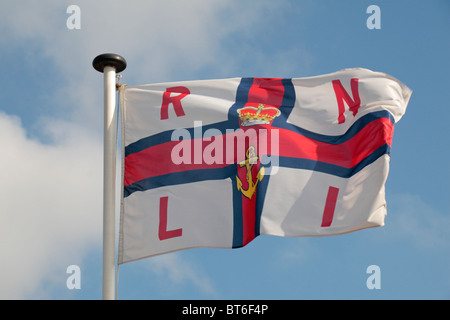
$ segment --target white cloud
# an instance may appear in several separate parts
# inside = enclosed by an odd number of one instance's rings
[[[56,85],[53,95],[62,110],[66,110],[67,118],[89,126],[94,130],[101,121],[102,77],[90,66],[95,55],[107,52],[122,54],[130,64],[124,72],[123,82],[133,84],[193,79],[206,69],[211,77],[237,76],[242,68],[239,62],[256,63],[250,56],[258,56],[258,61],[266,62],[264,51],[259,53],[246,46],[225,44],[223,40],[233,34],[243,39],[252,37],[252,33],[259,34],[264,27],[261,23],[261,15],[266,19],[282,9],[274,8],[271,1],[251,1],[243,3],[239,1],[200,0],[184,1],[169,0],[165,1],[93,1],[81,0],[76,2],[81,10],[81,30],[68,30],[65,23],[70,14],[65,13],[69,3],[25,1],[9,1],[7,11],[0,13],[0,30],[3,34],[0,44],[10,48],[16,46],[22,50],[24,42],[31,49],[26,62],[29,66],[38,63],[43,56],[54,65],[48,67],[61,74],[66,83]],[[283,68],[289,63],[281,59],[277,59],[269,64],[273,71],[279,63]]]
[[[81,254],[87,251],[86,245],[98,241],[101,233],[101,191],[102,168],[101,155],[101,145],[80,128],[66,123],[57,123],[53,126],[64,126],[65,135],[54,145],[46,145],[28,138],[17,117],[12,117],[0,112],[0,144],[2,148],[2,157],[0,157],[0,220],[0,250],[2,257],[2,272],[0,276],[0,298],[13,299],[31,297],[55,273],[65,269],[68,265],[80,263]]]
[[[101,122],[102,77],[91,66],[93,58],[100,53],[111,52],[123,55],[128,61],[128,67],[124,72],[123,83],[135,84],[181,80],[191,80],[208,70],[208,77],[261,76],[294,76],[295,70],[304,69],[311,57],[300,45],[294,44],[275,53],[276,57],[272,59],[274,49],[257,43],[265,39],[262,35],[269,31],[268,25],[281,26],[283,13],[293,8],[287,3],[276,7],[269,0],[249,1],[194,0],[188,1],[145,1],[141,0],[125,1],[112,0],[106,1],[76,1],[81,11],[81,30],[70,30],[65,26],[70,14],[65,12],[71,2],[24,1],[9,1],[8,10],[0,13],[0,30],[3,34],[0,44],[9,47],[19,46],[23,51],[23,43],[32,48],[28,57],[28,65],[39,63],[41,56],[53,63],[49,68],[61,74],[65,82],[57,85],[52,95],[60,110],[66,110],[67,119],[78,122],[95,130]],[[258,70],[257,74],[241,74],[244,65],[249,70]]]
[[[99,140],[102,126],[102,76],[91,67],[92,59],[101,52],[118,52],[133,60],[141,61],[141,65],[133,67],[135,74],[151,74],[155,77],[169,73],[178,57],[183,56],[188,66],[194,68],[212,56],[216,45],[211,32],[205,25],[213,22],[217,13],[218,1],[214,5],[204,2],[134,2],[104,1],[79,1],[82,17],[82,30],[69,31],[66,27],[66,7],[63,3],[51,4],[33,1],[9,1],[7,14],[4,10],[1,15],[0,29],[4,35],[0,41],[1,46],[33,49],[34,54],[28,54],[26,64],[32,65],[44,59],[53,63],[48,69],[56,69],[62,78],[66,80],[64,84],[55,83],[55,91],[49,93],[55,104],[65,110],[72,110],[65,119],[54,119],[45,114],[37,121],[32,131],[40,131],[40,137],[46,137],[49,143],[43,143],[29,138],[26,129],[22,127],[19,118],[0,113],[0,144],[2,151],[0,162],[0,220],[0,252],[2,259],[0,298],[5,299],[49,297],[42,289],[56,284],[55,275],[65,271],[69,264],[80,264],[83,254],[101,241],[102,146]],[[181,274],[176,275],[170,267],[169,277],[175,282],[184,281],[189,278],[207,291],[209,286],[196,278],[195,273],[185,269]],[[27,88],[30,93],[34,88]]]
[[[396,238],[407,240],[412,244],[421,249],[432,250],[441,250],[450,246],[450,236],[448,232],[450,225],[450,216],[446,215],[427,203],[419,195],[403,194],[399,194],[391,197],[388,202],[388,212],[387,223],[390,224],[395,231],[391,235]]]
[[[204,294],[212,298],[217,297],[217,293],[212,281],[206,274],[206,272],[198,265],[193,261],[184,258],[177,253],[167,254],[153,257],[145,262],[145,266],[159,276],[169,280],[172,285],[168,285],[165,283],[164,288],[160,289],[165,296],[173,296],[174,292],[180,289],[180,286],[194,286]]]
[[[239,34],[242,40],[264,29],[260,19],[281,9],[273,6],[273,1],[224,1],[220,0],[164,1],[94,1],[80,0],[75,3],[81,8],[81,30],[67,30],[67,7],[73,3],[69,1],[9,1],[6,10],[0,10],[0,48],[17,49],[30,49],[23,64],[32,65],[44,61],[52,63],[48,67],[63,83],[54,83],[54,91],[46,94],[52,106],[47,113],[44,107],[42,117],[34,121],[33,132],[40,131],[40,138],[45,137],[46,144],[29,137],[29,128],[23,128],[19,118],[0,113],[0,144],[2,151],[0,162],[0,252],[2,259],[0,298],[22,298],[35,297],[46,281],[52,281],[56,270],[64,270],[69,264],[76,264],[101,236],[102,150],[101,137],[103,122],[103,77],[91,67],[92,59],[100,53],[114,52],[122,55],[130,62],[122,80],[126,84],[131,78],[135,83],[178,80],[183,77],[191,78],[210,67],[211,75],[238,76],[242,63],[244,55],[237,46],[230,46],[222,41],[233,34]],[[178,255],[157,259],[152,268],[155,272],[165,273],[174,282],[191,282],[206,292],[214,292],[209,280],[200,279],[192,266],[179,271],[176,267]],[[49,114],[56,108],[68,112],[60,120]],[[271,61],[271,69],[279,62],[282,69],[289,65],[287,61]],[[286,55],[280,54],[281,60],[292,59],[296,53],[292,51]],[[257,60],[265,64],[269,60],[260,52]],[[25,88],[30,95],[34,88]]]

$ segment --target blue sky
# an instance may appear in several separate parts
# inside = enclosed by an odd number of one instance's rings
[[[447,0],[407,1],[320,0],[316,1],[199,1],[23,1],[1,0],[0,8],[0,48],[2,63],[0,82],[0,181],[0,254],[2,258],[0,278],[0,299],[100,299],[101,293],[103,78],[91,65],[94,56],[107,52],[119,53],[127,59],[128,67],[122,74],[122,82],[131,85],[159,82],[253,76],[282,77],[303,77],[328,73],[351,67],[362,67],[387,73],[397,78],[413,90],[406,114],[395,127],[390,172],[386,187],[388,210],[386,226],[335,237],[315,238],[285,238],[261,236],[242,249],[193,249],[120,265],[118,299],[450,299],[449,129],[450,81],[447,74],[450,70],[450,4]],[[66,8],[74,3],[81,8],[81,29],[68,30]],[[381,289],[368,290],[366,268],[375,264],[381,269]],[[79,265],[81,272],[81,289],[69,290],[66,285],[69,265]],[[381,29],[367,29],[367,6],[378,5],[381,11]]]

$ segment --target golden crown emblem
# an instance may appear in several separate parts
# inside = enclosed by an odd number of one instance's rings
[[[268,107],[263,104],[259,104],[258,107],[246,106],[242,108],[237,110],[240,120],[242,126],[250,126],[262,124],[271,124],[274,118],[280,115],[281,112],[277,108],[273,107]]]

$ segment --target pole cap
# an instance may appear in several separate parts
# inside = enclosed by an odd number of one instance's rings
[[[106,66],[111,66],[115,68],[117,73],[118,73],[122,71],[126,68],[127,64],[125,59],[121,56],[117,54],[111,53],[106,53],[104,54],[98,55],[93,61],[93,65],[94,69],[98,71],[103,73]]]

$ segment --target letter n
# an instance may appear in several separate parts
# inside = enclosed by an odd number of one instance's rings
[[[160,200],[159,219],[159,229],[158,234],[160,241],[168,239],[182,236],[182,228],[171,230],[167,230],[168,213],[168,197],[161,197]]]
[[[332,82],[334,91],[335,91],[338,107],[339,114],[338,117],[338,123],[341,124],[345,122],[344,111],[345,113],[344,99],[353,115],[354,117],[357,113],[361,103],[360,100],[358,88],[358,78],[351,78],[351,88],[353,100],[344,88],[340,80],[333,80]]]
[[[191,93],[188,88],[182,86],[173,87],[167,88],[163,95],[162,103],[161,108],[161,120],[168,119],[168,112],[169,104],[172,104],[177,117],[183,116],[185,115],[184,111],[182,107],[181,100],[185,97]],[[172,96],[171,93],[179,93],[179,95]]]

